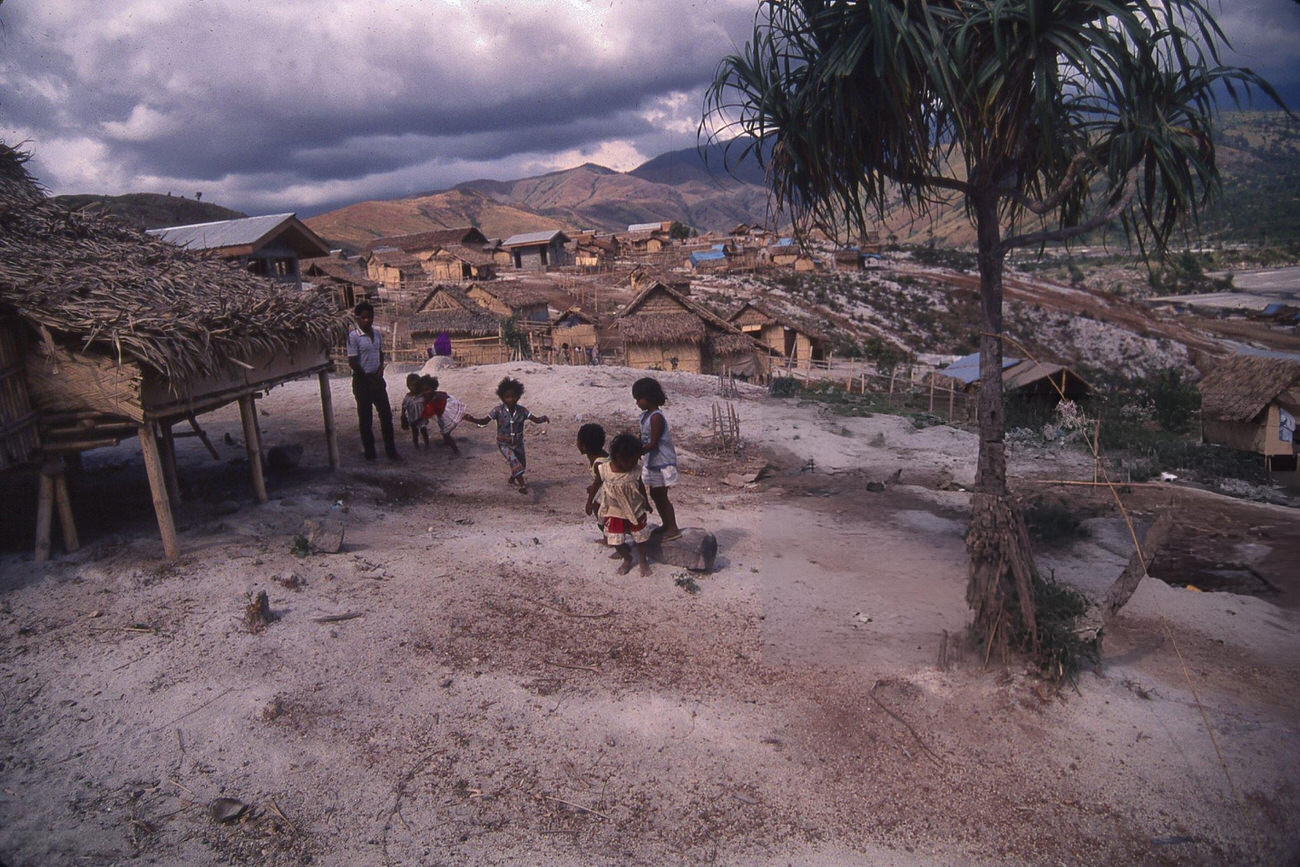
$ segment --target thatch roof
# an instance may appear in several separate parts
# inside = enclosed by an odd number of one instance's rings
[[[378,238],[368,242],[363,249],[368,252],[381,247],[392,247],[408,252],[432,250],[449,245],[485,245],[488,241],[479,229],[469,226],[433,230],[425,232]]]
[[[813,314],[782,299],[772,296],[766,296],[748,300],[728,318],[732,323],[748,309],[753,309],[777,324],[797,331],[813,339],[825,341],[829,338]]]
[[[487,336],[497,336],[500,332],[499,322],[489,314],[466,310],[458,310],[444,309],[415,314],[409,321],[407,329],[412,336],[419,334],[436,335],[445,331],[450,335]]]
[[[442,306],[436,307],[430,306],[433,301],[440,296],[445,301],[449,300],[461,309],[484,315],[490,315],[489,311],[467,296],[464,290],[457,286],[444,284],[438,284],[433,286],[415,308],[417,313],[434,312],[448,308]]]
[[[548,303],[556,288],[554,284],[549,283],[503,280],[484,284],[476,284],[472,289],[489,295],[514,310]]]
[[[378,287],[378,283],[369,279],[361,262],[355,259],[347,259],[332,255],[303,260],[300,264],[302,276],[313,277],[319,276],[331,278],[337,281],[349,283],[362,288],[371,289]]]
[[[1287,359],[1239,354],[1219,360],[1211,371],[1198,384],[1202,399],[1202,417],[1231,422],[1250,422],[1275,400],[1293,408],[1300,405],[1300,362]]]
[[[495,261],[491,255],[476,249],[458,244],[450,244],[442,247],[436,256],[446,255],[475,267],[482,267],[492,265]]]
[[[667,342],[710,343],[717,354],[729,354],[754,351],[758,344],[736,327],[696,304],[676,290],[662,283],[655,282],[646,287],[615,317],[612,324],[622,336],[625,343],[662,343]],[[681,308],[681,312],[640,312],[641,308],[651,296],[658,293],[666,294]]]
[[[223,369],[229,359],[245,361],[260,353],[285,351],[303,341],[333,342],[346,332],[348,320],[322,295],[291,290],[227,262],[209,259],[147,235],[110,216],[65,210],[48,200],[24,168],[25,156],[0,142],[0,311],[12,311],[45,338],[79,353],[97,354],[116,361],[132,361],[167,378],[174,388],[181,382]]]

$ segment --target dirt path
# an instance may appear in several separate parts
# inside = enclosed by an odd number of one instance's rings
[[[260,402],[267,441],[302,441],[304,466],[271,482],[272,502],[248,507],[237,413],[215,413],[207,423],[224,456],[216,463],[193,441],[183,441],[182,559],[164,562],[132,448],[99,451],[78,492],[79,509],[101,506],[84,550],[38,569],[15,540],[0,565],[0,861],[12,865],[151,859],[166,863],[880,863],[1294,861],[1300,849],[1296,826],[1300,666],[1296,609],[1251,596],[1194,592],[1146,580],[1108,638],[1103,666],[1060,694],[965,647],[964,493],[932,489],[940,468],[968,483],[975,437],[942,426],[916,430],[899,417],[844,418],[749,390],[734,400],[749,447],[735,458],[710,457],[709,423],[717,382],[684,374],[662,375],[686,475],[673,497],[683,524],[708,526],[720,539],[719,569],[684,591],[679,570],[656,564],[651,580],[617,576],[581,507],[584,472],[571,440],[583,420],[617,430],[635,423],[630,371],[519,365],[445,371],[443,385],[481,413],[504,372],[525,379],[524,404],[555,419],[544,436],[530,429],[530,495],[514,494],[487,431],[461,430],[462,458],[437,448],[394,465],[361,462],[344,380],[334,383],[346,464],[326,474],[313,387],[291,383]],[[1099,514],[1088,540],[1041,554],[1044,568],[1094,594],[1127,560],[1117,517]],[[296,558],[289,545],[304,519],[333,515],[348,523],[345,552]],[[1057,477],[1091,468],[1080,454],[1012,452],[1013,473]],[[242,621],[249,591],[267,590],[277,620],[255,634]],[[219,825],[205,807],[221,795],[253,806],[241,820]],[[723,483],[728,471],[770,462],[769,476],[745,488]],[[950,636],[949,667],[935,665],[944,631]]]

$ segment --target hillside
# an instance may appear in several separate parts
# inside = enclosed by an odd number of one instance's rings
[[[225,207],[177,196],[148,193],[134,193],[116,196],[81,194],[56,196],[53,201],[72,210],[93,209],[114,215],[132,225],[145,229],[201,223],[240,218],[249,215]]]

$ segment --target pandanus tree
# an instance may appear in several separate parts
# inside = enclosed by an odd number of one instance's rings
[[[1002,374],[1003,268],[1007,251],[1065,240],[1112,225],[1120,226],[1147,251],[1158,251],[1211,201],[1218,189],[1213,128],[1218,94],[1239,98],[1258,90],[1281,104],[1272,88],[1252,71],[1219,62],[1225,39],[1210,9],[1199,0],[762,0],[751,39],[741,52],[723,59],[706,96],[701,138],[735,144],[763,162],[776,205],[802,225],[865,233],[894,198],[921,214],[945,198],[960,200],[976,231],[983,322],[980,342],[979,453],[967,543],[971,564],[967,593],[976,633],[988,642],[1033,652],[1039,643],[1034,604],[1038,580],[1023,518],[1009,493],[1006,474]]]

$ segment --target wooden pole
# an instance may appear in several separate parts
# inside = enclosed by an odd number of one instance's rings
[[[195,435],[199,438],[214,460],[220,460],[220,455],[198,423],[194,413],[189,413],[186,418]]]
[[[151,425],[146,423],[139,426],[138,435],[141,444],[142,454],[150,486],[156,516],[166,557],[175,559],[179,554],[179,547],[171,507],[166,488],[166,484],[161,459]]]
[[[39,478],[36,524],[36,534],[34,560],[38,563],[48,562],[50,555],[51,543],[50,539],[54,506],[54,485],[52,477],[42,468]]]
[[[951,422],[954,413],[955,393],[955,386],[951,382],[949,386],[948,415],[949,421]]]
[[[930,372],[929,406],[929,413],[933,414],[934,410],[935,388],[935,376],[934,372]]]
[[[321,371],[318,375],[321,393],[321,401],[329,465],[330,470],[338,469],[341,465],[339,448],[332,404],[332,395],[328,371]]]
[[[170,423],[158,422],[156,428],[158,432],[160,451],[169,497],[173,505],[181,504],[182,500],[179,485],[175,453],[175,444]]]
[[[241,416],[255,499],[259,503],[266,503],[269,499],[266,490],[262,468],[261,445],[256,416],[255,398],[251,395],[244,395],[238,399]]]
[[[55,503],[57,507],[66,551],[70,553],[79,550],[79,539],[71,506],[64,463],[63,459],[59,458],[52,463],[54,471],[53,478],[53,488]]]

